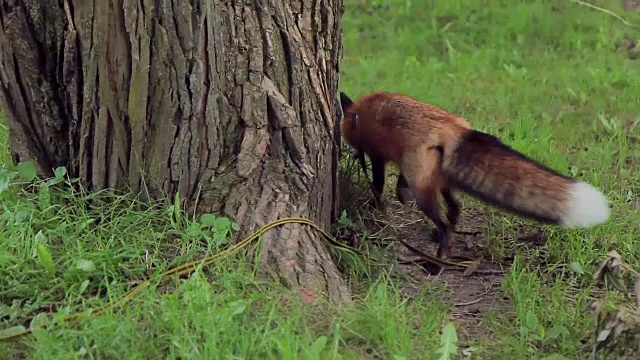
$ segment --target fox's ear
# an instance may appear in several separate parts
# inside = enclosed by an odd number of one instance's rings
[[[340,101],[343,112],[353,105],[353,101],[343,92],[340,92]]]

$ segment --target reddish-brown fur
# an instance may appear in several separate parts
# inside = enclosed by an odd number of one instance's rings
[[[342,135],[346,143],[359,152],[369,155],[372,165],[374,195],[378,204],[386,177],[386,163],[390,161],[399,167],[400,175],[396,189],[397,198],[403,203],[413,195],[420,210],[433,221],[440,233],[438,257],[448,257],[451,244],[451,237],[460,213],[459,206],[454,195],[454,189],[461,189],[481,199],[521,215],[548,223],[557,223],[566,204],[568,188],[575,180],[555,172],[511,149],[494,137],[474,130],[468,122],[435,106],[420,102],[406,95],[376,92],[364,96],[354,103],[345,94],[341,94],[341,102],[343,109]],[[439,215],[441,194],[448,208],[446,223]]]

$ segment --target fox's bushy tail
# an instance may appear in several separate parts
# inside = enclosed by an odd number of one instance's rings
[[[474,130],[467,130],[464,136],[450,154],[445,151],[443,161],[443,170],[452,184],[484,201],[525,217],[565,227],[589,227],[605,222],[608,218],[610,213],[608,201],[603,194],[589,184],[575,180],[546,167],[509,147],[494,136]]]

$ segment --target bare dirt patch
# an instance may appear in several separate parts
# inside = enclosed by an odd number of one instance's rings
[[[640,0],[621,0],[622,5],[625,10],[631,12],[636,12],[640,11]]]
[[[368,203],[372,198],[370,190],[366,186],[349,184],[350,189],[341,193],[347,195],[348,199],[343,199],[343,204],[349,204],[347,211],[352,219],[360,219],[368,232],[369,241],[386,245],[394,243],[392,254],[402,264],[395,268],[400,278],[408,279],[407,284],[403,289],[403,295],[412,298],[424,287],[443,289],[443,297],[452,307],[450,314],[452,320],[457,324],[460,341],[480,341],[493,335],[483,322],[486,315],[493,312],[505,313],[509,307],[508,298],[500,289],[503,277],[511,265],[514,253],[508,252],[499,259],[487,249],[487,235],[483,228],[490,220],[492,209],[478,206],[469,207],[468,201],[462,201],[462,214],[456,231],[463,233],[455,234],[452,252],[453,256],[480,261],[472,273],[466,275],[464,268],[439,267],[432,263],[407,263],[407,260],[417,260],[421,257],[403,245],[402,241],[424,253],[435,256],[437,249],[437,245],[432,236],[434,226],[430,221],[426,220],[412,202],[405,207],[389,194],[389,189],[395,187],[395,181],[387,185],[387,190],[384,197],[386,208],[381,210],[372,209]],[[534,246],[544,244],[545,238],[539,230],[527,228],[514,229],[514,239]],[[455,259],[451,261],[463,261]]]
[[[500,270],[507,270],[511,263],[495,262],[486,248],[486,236],[482,228],[487,222],[487,217],[481,210],[473,209],[464,211],[457,230],[473,234],[455,234],[452,255],[473,259],[480,262],[475,273],[465,276],[464,269],[445,268],[440,270],[432,264],[419,265],[415,264],[400,265],[397,269],[412,281],[402,290],[407,296],[411,296],[428,283],[430,287],[436,286],[445,289],[443,296],[452,306],[450,315],[457,325],[461,342],[470,339],[477,340],[484,336],[490,335],[482,325],[482,321],[485,315],[493,311],[499,311],[506,306],[504,295],[499,288],[503,278]],[[379,213],[380,220],[387,220],[386,226],[374,234],[382,238],[401,239],[408,244],[430,255],[436,255],[437,243],[432,239],[433,225],[413,206],[403,206],[392,197],[386,196],[387,210]],[[406,260],[419,258],[416,254],[400,243],[395,243],[396,258]],[[367,227],[375,229],[376,223],[369,223]]]

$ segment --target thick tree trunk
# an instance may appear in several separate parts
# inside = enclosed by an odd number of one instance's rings
[[[341,28],[342,0],[264,0],[242,1],[202,0],[105,0],[97,1],[75,0],[46,1],[34,0],[0,0],[0,94],[10,130],[10,144],[16,160],[34,160],[42,174],[50,175],[53,167],[62,165],[91,189],[132,189],[158,199],[178,192],[188,207],[196,206],[198,211],[227,214],[241,224],[243,236],[272,220],[293,216],[310,218],[326,228],[335,217],[337,200],[336,147],[332,144],[334,103],[341,52]],[[303,225],[289,224],[264,234],[261,264],[277,270],[292,286],[323,287],[335,301],[349,299],[349,292],[317,232]]]

